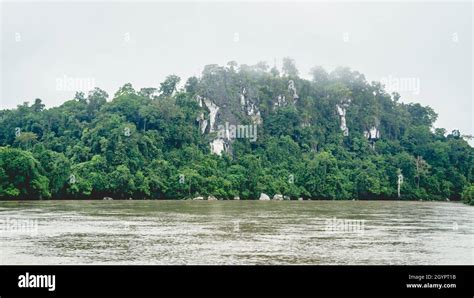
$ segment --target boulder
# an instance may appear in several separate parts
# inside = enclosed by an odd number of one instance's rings
[[[303,201],[303,199],[304,198],[300,197],[299,196],[298,201]]]
[[[211,195],[212,196],[208,196],[207,200],[210,201],[214,201],[219,200],[217,198]]]
[[[113,198],[109,197],[103,197],[103,200],[113,200]]]
[[[284,199],[283,195],[279,194],[275,194],[273,198],[273,200],[283,200]]]
[[[205,199],[201,196],[200,196],[193,198],[193,200],[203,200]]]
[[[240,200],[240,197],[238,196],[234,196],[233,200]]]
[[[283,196],[284,200],[290,200],[292,199],[288,196],[284,196],[284,198]]]
[[[270,200],[270,198],[267,194],[263,193],[262,192],[259,198],[259,200],[263,200],[265,201]]]

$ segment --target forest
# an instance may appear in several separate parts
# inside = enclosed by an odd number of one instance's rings
[[[318,66],[312,68],[310,80],[301,78],[293,60],[285,57],[281,70],[262,62],[255,65],[239,65],[233,61],[224,66],[206,65],[199,77],[193,76],[182,82],[178,76],[170,75],[156,87],[136,89],[129,83],[124,84],[112,97],[98,87],[86,94],[79,92],[71,99],[56,107],[46,108],[39,98],[0,112],[0,199],[104,199],[191,199],[197,196],[247,200],[258,199],[262,193],[272,196],[281,194],[289,199],[336,200],[463,200],[469,204],[474,205],[474,151],[467,141],[468,137],[457,130],[449,132],[433,126],[438,116],[432,108],[415,103],[403,103],[398,93],[388,94],[380,82],[367,82],[363,74],[341,66],[330,72]],[[241,128],[254,127],[255,137],[229,135],[228,124]]]

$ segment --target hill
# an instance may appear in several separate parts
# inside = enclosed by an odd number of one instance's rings
[[[80,93],[60,106],[46,109],[39,98],[32,104],[25,103],[12,110],[0,110],[0,199],[84,199],[110,197],[118,199],[180,199],[211,195],[220,198],[257,199],[262,192],[270,195],[281,194],[294,199],[394,199],[399,197],[398,185],[401,199],[458,200],[474,179],[474,149],[455,131],[448,134],[445,129],[432,127],[438,115],[429,107],[402,103],[398,94],[388,94],[378,82],[367,82],[362,74],[346,68],[339,68],[329,73],[320,67],[313,68],[311,81],[300,78],[292,60],[285,59],[282,72],[263,63],[250,66],[230,62],[227,66],[207,65],[199,78],[191,76],[178,91],[179,77],[171,75],[157,88],[134,89],[131,84],[124,84],[110,100],[106,91],[96,88],[87,95]]]

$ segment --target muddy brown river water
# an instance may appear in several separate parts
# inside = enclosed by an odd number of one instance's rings
[[[10,202],[2,201],[0,205],[0,264],[335,264],[474,264],[474,208],[460,203],[444,202],[354,201],[42,201]]]

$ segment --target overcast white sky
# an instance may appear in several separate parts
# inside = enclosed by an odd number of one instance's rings
[[[436,125],[450,130],[457,128],[466,134],[474,134],[472,78],[473,26],[473,6],[471,2],[452,3],[448,2],[393,2],[389,3],[361,2],[342,3],[314,2],[205,2],[101,2],[90,1],[73,3],[36,1],[32,2],[1,2],[1,49],[0,108],[12,108],[23,102],[41,98],[47,106],[55,106],[73,97],[75,91],[57,90],[57,78],[88,78],[111,95],[126,82],[131,82],[136,89],[144,87],[157,87],[167,74],[178,74],[184,82],[188,76],[199,74],[205,64],[224,64],[233,59],[241,64],[253,64],[259,61],[266,61],[272,66],[275,60],[280,67],[282,57],[289,56],[295,59],[302,76],[309,78],[308,72],[313,65],[321,65],[330,71],[337,66],[348,66],[364,74],[368,81],[392,80],[394,89],[397,79],[411,80],[413,84],[400,91],[403,102],[416,102],[433,107],[440,117]]]

